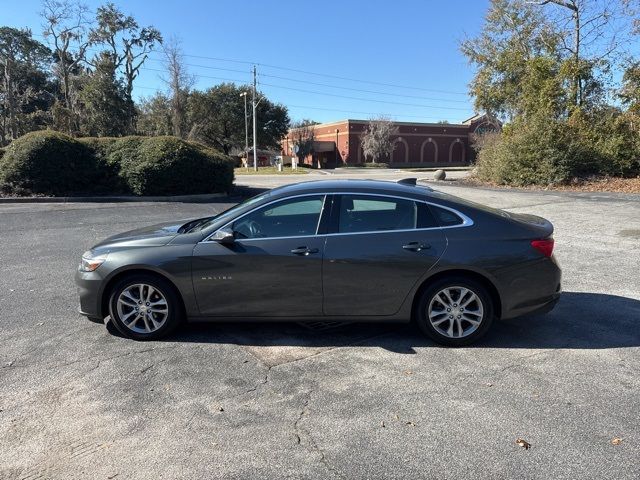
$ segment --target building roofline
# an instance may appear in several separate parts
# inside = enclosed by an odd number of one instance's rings
[[[470,126],[468,124],[460,123],[440,123],[418,122],[408,122],[392,121],[395,125],[414,126],[430,126],[441,127],[448,128],[446,127],[461,128],[467,128]],[[324,123],[320,123],[312,126],[314,129],[319,128],[324,128],[347,123],[366,124],[371,120],[353,119],[344,119],[342,120]],[[296,129],[294,127],[288,130],[289,132]],[[475,116],[470,118],[474,118]]]

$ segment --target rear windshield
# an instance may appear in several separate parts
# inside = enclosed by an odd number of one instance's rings
[[[509,212],[472,201],[461,198],[456,196],[434,191],[435,192],[430,193],[430,197],[440,198],[440,199],[454,202],[479,210],[494,214],[506,218],[512,218]]]

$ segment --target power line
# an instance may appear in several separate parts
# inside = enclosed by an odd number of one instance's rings
[[[254,61],[250,61],[207,56],[197,55],[183,54],[184,57],[205,59],[209,60],[254,65],[269,68],[323,77],[354,82],[398,88],[436,93],[467,96],[467,92],[459,92],[426,88],[379,82],[368,80],[364,80],[322,73],[314,72],[258,62]]]
[[[374,80],[366,80],[304,70],[253,61],[233,59],[227,58],[188,54],[182,53],[183,57],[203,59],[214,61],[235,63],[237,64],[256,65],[267,68],[293,72],[302,74],[353,82],[374,85],[418,91],[430,92],[448,95],[459,95],[468,96],[467,92],[460,92],[436,89],[432,89],[420,87],[373,81]],[[220,67],[215,67],[199,66],[199,68],[210,68],[223,69]],[[48,38],[43,35],[35,34],[32,35],[43,38]],[[102,49],[88,49],[88,50],[102,52]],[[147,58],[157,61],[162,61],[162,59]]]
[[[300,108],[305,109],[324,111],[336,112],[345,113],[351,113],[370,116],[400,117],[414,118],[434,120],[441,120],[441,118],[433,117],[428,117],[420,115],[409,115],[401,114],[403,115],[380,113],[382,112],[368,112],[349,110],[342,110],[330,108],[316,107],[312,106],[288,104],[288,107]]]
[[[260,83],[261,86],[264,86],[292,91],[300,92],[346,99],[367,102],[379,103],[391,105],[406,106],[417,108],[427,108],[443,110],[470,111],[466,108],[438,106],[421,104],[416,104],[401,102],[397,102],[349,96],[296,88],[285,86],[266,83]],[[212,76],[204,76],[203,74],[202,78],[206,78],[225,81],[238,82],[244,82],[243,80]],[[154,69],[147,67],[141,67],[141,70],[160,72],[165,72],[162,70]]]
[[[347,87],[293,78],[275,75],[260,73],[258,77],[265,77],[300,83],[356,92],[391,96],[431,101],[440,101],[454,103],[463,103],[468,104],[468,100],[461,100],[427,97],[412,95],[384,92],[376,90],[370,90]],[[183,64],[186,66],[197,68],[201,68],[239,73],[247,73],[246,71],[242,70],[219,67],[186,63]],[[164,61],[157,59],[149,58],[149,60],[162,63]]]
[[[261,85],[288,90],[327,96],[346,99],[394,105],[415,107],[418,108],[427,108],[451,110],[467,111],[470,109],[458,107],[449,107],[408,103],[387,101],[383,100],[371,99],[329,93],[284,86],[265,83],[260,82]]]
[[[327,84],[292,78],[266,74],[263,73],[258,76],[279,79],[290,81],[312,85],[320,86],[364,93],[370,93],[382,95],[410,98],[432,101],[444,101],[454,103],[463,103],[468,104],[468,100],[458,100],[418,96],[412,95],[391,93],[373,90],[358,89]]]
[[[408,115],[404,114],[400,115],[381,112],[370,112],[354,110],[346,110],[322,107],[305,105],[299,105],[289,104],[286,106],[297,108],[313,110],[334,112],[356,114],[370,116],[400,117],[430,120],[441,120],[441,117],[432,117],[420,115]],[[139,85],[135,87],[147,90],[152,90],[160,93],[162,90],[156,87],[144,86]]]

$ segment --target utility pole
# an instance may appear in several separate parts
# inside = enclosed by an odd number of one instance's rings
[[[256,98],[256,67],[254,64],[253,71],[253,81],[252,96],[253,118],[253,153],[254,167],[254,171],[258,171],[257,164],[257,114],[256,109],[257,105]]]
[[[248,168],[248,130],[247,107],[247,96],[248,92],[244,92],[239,95],[244,98],[244,106],[245,134],[245,152],[246,168]]]

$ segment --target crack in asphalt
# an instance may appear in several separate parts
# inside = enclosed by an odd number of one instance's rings
[[[502,373],[513,368],[518,367],[523,365],[523,361],[537,356],[553,352],[553,349],[547,349],[530,354],[517,357],[517,359],[511,363],[506,365],[497,371],[497,373]]]
[[[306,393],[306,398],[303,403],[301,410],[293,424],[294,434],[296,441],[296,445],[299,445],[314,454],[318,455],[318,461],[335,477],[343,479],[348,478],[328,462],[324,449],[320,448],[309,430],[304,428],[300,424],[304,417],[308,417],[310,413],[309,405],[313,391],[311,390]],[[303,441],[303,436],[307,440]]]
[[[94,365],[84,371],[75,373],[70,380],[67,381],[60,384],[57,388],[63,389],[72,383],[78,381],[99,368],[103,363],[133,355],[147,353],[152,351],[171,350],[181,346],[176,344],[168,347],[155,347],[132,351],[96,360]],[[20,407],[23,407],[32,401],[37,394],[37,392],[29,395],[24,399],[24,401],[11,407],[2,409],[5,411],[10,411]],[[83,359],[79,359],[70,362],[58,363],[45,365],[46,368],[52,368],[69,366],[86,361]],[[33,365],[15,365],[11,367],[4,366],[3,368],[13,368],[35,366]],[[165,361],[166,360],[162,360],[153,363],[152,366],[158,363]]]
[[[29,355],[33,353],[42,347],[42,343],[41,343],[18,355],[12,360],[3,365],[2,368],[13,368],[35,366],[37,365],[14,365],[18,360]],[[69,332],[53,337],[49,338],[50,341],[54,341],[59,342],[71,336],[74,336],[78,334],[78,330],[74,330],[73,332]],[[91,326],[87,326],[80,330],[91,328]],[[3,343],[8,341],[10,339],[4,339]],[[59,364],[54,366],[64,366]],[[50,366],[49,364],[44,366]]]

